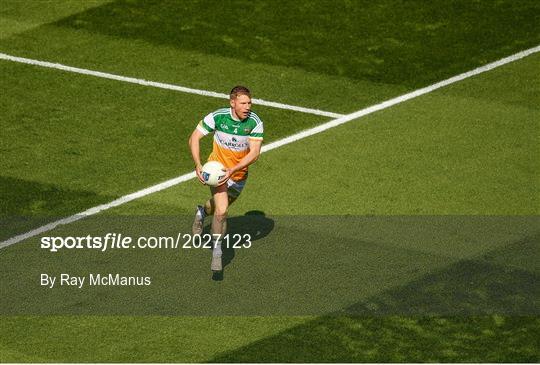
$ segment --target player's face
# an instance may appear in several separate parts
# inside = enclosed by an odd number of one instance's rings
[[[251,108],[251,99],[249,96],[245,95],[240,95],[235,98],[237,99],[230,100],[230,102],[233,112],[237,118],[243,120],[247,118],[250,112]]]

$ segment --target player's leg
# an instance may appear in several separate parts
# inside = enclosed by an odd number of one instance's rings
[[[211,188],[212,194],[213,195],[212,199],[214,208],[213,209],[213,217],[211,231],[212,234],[225,234],[226,228],[226,220],[229,203],[226,184],[220,186]]]
[[[213,196],[202,206],[198,205],[193,228],[193,234],[202,234],[203,231],[204,219],[207,215],[214,215],[213,219],[211,232],[223,235],[226,234],[226,222],[228,206],[235,202],[239,196],[245,185],[246,180],[240,181],[234,181],[231,179],[225,184],[216,188],[210,188]],[[211,266],[213,271],[222,271],[222,262],[221,258],[222,254],[221,243],[222,240],[214,241],[213,246],[212,264]]]
[[[211,270],[214,271],[222,271],[222,250],[221,245],[223,236],[226,232],[226,225],[228,206],[229,204],[227,191],[228,189],[227,184],[225,184],[211,189],[213,197],[214,207],[211,231],[213,238],[213,248]]]
[[[192,234],[195,235],[201,235],[203,231],[204,224],[204,220],[207,215],[203,206],[197,204],[195,217],[192,226]]]
[[[214,214],[215,207],[215,203],[213,197],[206,201],[203,207],[204,209],[204,213],[205,217],[209,216]],[[234,202],[237,198],[237,195],[232,196],[229,188],[228,193],[228,202],[229,206],[234,203]]]
[[[204,226],[204,219],[210,215],[213,215],[216,208],[216,204],[213,197],[209,199],[202,205],[197,205],[197,209],[195,211],[195,220],[193,221],[192,232],[194,234],[202,234]],[[240,193],[236,191],[229,188],[228,193],[229,206],[234,203]]]
[[[204,212],[207,216],[212,215],[213,215],[215,208],[215,203],[213,197],[209,198],[204,205]]]

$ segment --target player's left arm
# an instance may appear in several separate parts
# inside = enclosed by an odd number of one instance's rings
[[[239,163],[231,169],[233,173],[238,171],[250,165],[255,162],[259,158],[261,150],[262,143],[262,139],[258,139],[248,138],[249,148],[249,153],[241,159]]]
[[[224,182],[229,179],[231,175],[240,170],[254,163],[259,158],[261,151],[262,141],[264,140],[260,139],[249,138],[248,140],[249,146],[249,150],[248,154],[241,159],[238,164],[233,167],[228,169],[226,174],[221,181]]]

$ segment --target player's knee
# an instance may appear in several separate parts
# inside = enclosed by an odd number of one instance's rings
[[[204,206],[205,211],[207,215],[211,215],[215,213],[214,212],[215,205],[213,201],[213,199],[207,200]]]
[[[216,206],[214,211],[214,215],[219,219],[224,219],[227,217],[228,209],[227,207],[218,207]]]

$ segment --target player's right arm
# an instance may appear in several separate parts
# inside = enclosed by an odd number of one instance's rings
[[[194,130],[189,139],[189,145],[191,153],[195,166],[195,171],[200,182],[204,185],[204,181],[201,174],[202,166],[200,158],[200,140],[204,135],[198,128]]]
[[[189,144],[193,160],[195,164],[195,171],[201,183],[205,184],[201,174],[202,169],[202,165],[200,159],[200,139],[210,133],[214,131],[215,127],[215,123],[213,113],[209,113],[200,121],[190,137]]]

